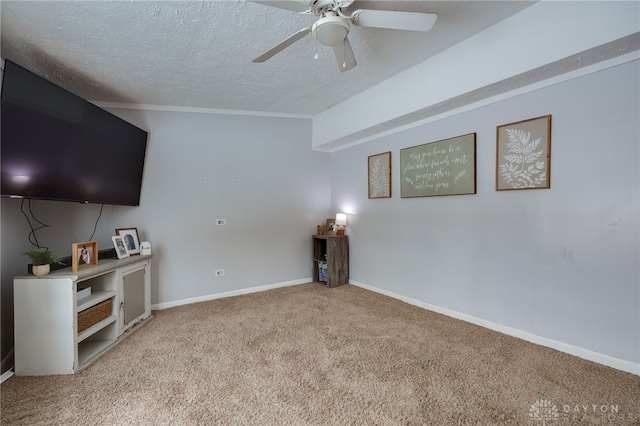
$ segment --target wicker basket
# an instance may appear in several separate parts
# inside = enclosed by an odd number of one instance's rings
[[[112,302],[113,298],[104,301],[78,313],[77,324],[78,322],[78,332],[81,332],[86,329],[106,318],[110,316],[112,312]]]

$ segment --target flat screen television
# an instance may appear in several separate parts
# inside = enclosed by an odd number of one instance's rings
[[[134,206],[139,205],[148,133],[118,117],[35,74],[9,60],[5,60],[0,103],[0,184],[2,197],[9,197]]]

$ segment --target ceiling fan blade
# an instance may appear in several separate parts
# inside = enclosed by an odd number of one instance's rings
[[[293,0],[250,0],[251,2],[256,3],[263,4],[269,6],[287,10],[300,13],[307,12],[309,8],[308,2],[301,2]]]
[[[346,9],[347,8],[355,1],[353,0],[337,0],[338,6],[340,8]]]
[[[294,43],[299,40],[303,38],[311,32],[311,27],[307,27],[300,30],[289,37],[269,50],[253,60],[252,62],[256,63],[260,63],[265,61]]]
[[[437,14],[413,12],[396,11],[376,10],[364,10],[360,9],[353,12],[351,16],[351,22],[355,25],[366,27],[371,27],[392,29],[418,31],[430,31],[437,19]]]
[[[337,62],[341,72],[347,71],[353,68],[357,65],[355,59],[354,54],[349,41],[347,37],[345,37],[344,41],[336,45],[332,46]]]

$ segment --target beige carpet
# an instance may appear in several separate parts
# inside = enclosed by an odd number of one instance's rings
[[[84,371],[72,376],[13,377],[1,385],[1,425],[366,425],[478,425],[526,424],[535,425],[594,424],[621,425],[640,424],[640,377],[632,375],[418,308],[351,285],[328,289],[314,283],[155,311],[153,320]]]

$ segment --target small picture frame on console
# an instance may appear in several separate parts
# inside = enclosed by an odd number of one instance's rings
[[[123,239],[121,236],[117,235],[118,236],[112,236],[112,239],[116,253],[118,259],[123,259],[129,257],[129,252],[128,252]]]
[[[140,240],[137,228],[116,228],[116,235],[122,237],[127,251],[131,255],[140,255]]]
[[[72,243],[72,271],[75,272],[98,265],[98,250],[97,241],[90,241],[86,242]]]

